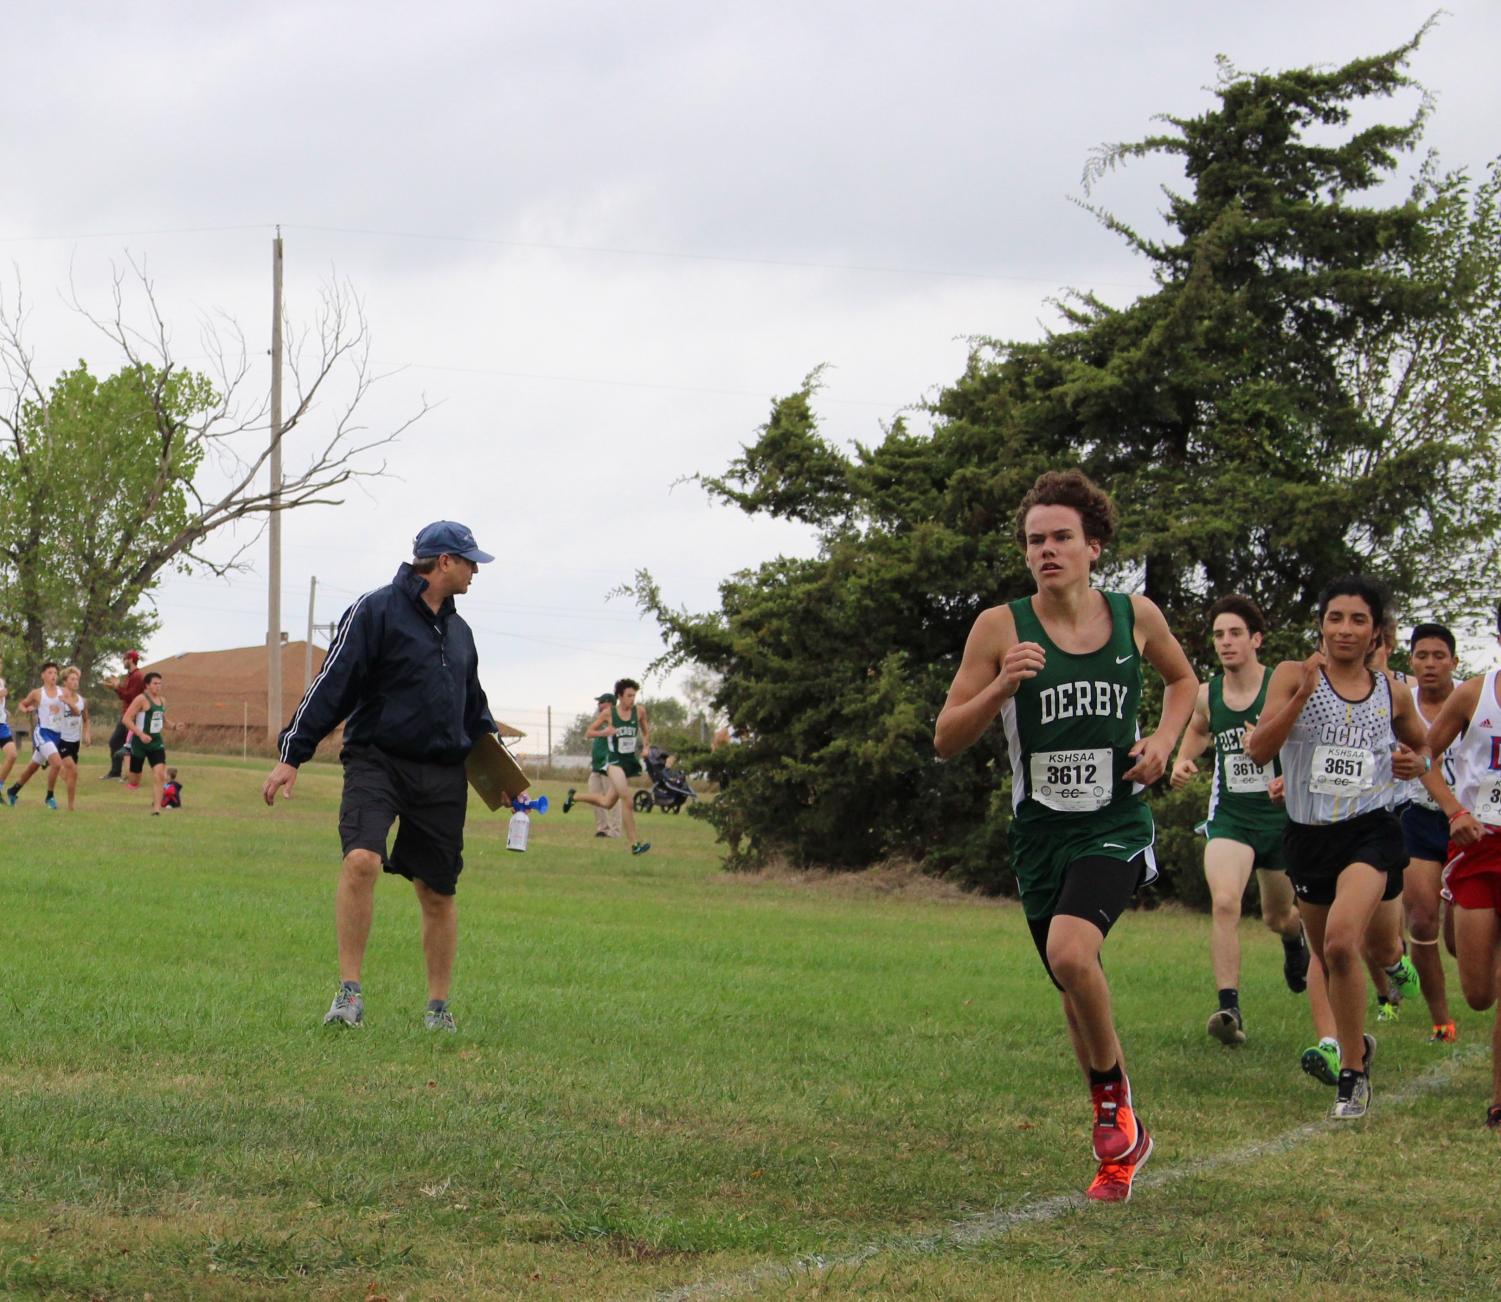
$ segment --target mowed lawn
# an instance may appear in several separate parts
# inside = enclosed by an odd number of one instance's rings
[[[641,1298],[699,1283],[703,1297],[991,1299],[1126,1291],[1134,1296],[1494,1296],[1501,1278],[1501,1137],[1484,1130],[1490,1018],[1460,1010],[1458,1050],[1430,1048],[1421,1009],[1381,1035],[1372,1117],[1339,1129],[1320,1124],[1258,1151],[1247,1149],[1321,1118],[1333,1093],[1297,1071],[1307,1015],[1280,982],[1280,945],[1248,922],[1243,997],[1252,1043],[1234,1052],[1208,1041],[1207,919],[1171,910],[1127,915],[1106,951],[1139,1104],[1158,1140],[1148,1184],[1127,1208],[1057,1206],[1091,1177],[1087,1103],[1018,910],[933,889],[725,876],[700,821],[654,813],[641,820],[654,850],[634,860],[581,809],[537,818],[525,856],[504,851],[505,820],[472,804],[454,1004],[458,1035],[425,1033],[417,909],[405,881],[383,879],[365,975],[366,1027],[358,1032],[321,1027],[337,976],[331,927],[339,770],[311,765],[274,814],[258,802],[265,764],[183,757],[186,810],[151,819],[144,800],[85,771],[77,814],[44,811],[38,778],[0,825],[0,1295],[87,1298]],[[958,1222],[975,1231],[965,1243],[923,1241]],[[816,1254],[827,1267],[775,1271]],[[1006,1224],[1006,1211],[1045,1208]]]

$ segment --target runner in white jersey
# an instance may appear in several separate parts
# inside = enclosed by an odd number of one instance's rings
[[[1501,672],[1494,670],[1464,682],[1449,696],[1430,729],[1431,743],[1445,753],[1455,746],[1455,785],[1445,782],[1443,765],[1435,766],[1423,783],[1450,827],[1450,859],[1443,872],[1443,887],[1453,919],[1460,985],[1467,1003],[1479,1012],[1493,1007],[1501,993]],[[1498,1016],[1492,1032],[1493,1093],[1484,1124],[1501,1130],[1501,1020]]]
[[[3,765],[0,765],[0,786],[8,778],[16,762],[17,750],[14,736],[9,726],[7,700],[8,691],[4,678],[0,676],[0,755],[3,755]]]
[[[59,666],[50,660],[42,666],[42,686],[31,691],[21,702],[21,710],[37,715],[32,730],[33,756],[18,780],[6,789],[7,802],[14,807],[22,789],[38,769],[45,765],[51,770],[61,771],[61,756],[58,745],[61,738],[60,727],[64,704],[62,690],[57,683]],[[45,802],[50,809],[57,809],[56,799],[49,792]]]
[[[60,720],[58,749],[61,760],[61,775],[66,787],[68,808],[71,812],[75,808],[78,774],[78,761],[82,745],[88,741],[89,719],[87,702],[79,690],[81,671],[75,667],[70,667],[62,675],[61,684],[63,707]],[[55,791],[59,774],[49,770],[48,795],[55,803]]]
[[[1327,585],[1318,602],[1322,649],[1302,661],[1285,661],[1274,671],[1259,724],[1246,739],[1246,751],[1255,763],[1266,764],[1280,751],[1289,823],[1284,842],[1287,862],[1309,943],[1323,965],[1342,1050],[1333,1118],[1364,1116],[1370,1103],[1370,1067],[1376,1041],[1364,1033],[1365,1007],[1364,939],[1380,900],[1398,898],[1406,855],[1399,824],[1389,808],[1393,753],[1401,747],[1426,762],[1426,735],[1407,688],[1368,668],[1367,659],[1376,640],[1384,611],[1384,593],[1370,581],[1353,575]]]
[[[1449,827],[1435,800],[1420,781],[1409,785],[1409,799],[1400,816],[1409,856],[1402,897],[1414,964],[1419,974],[1432,1028],[1429,1042],[1438,1045],[1453,1043],[1458,1032],[1448,1010],[1446,979],[1439,946],[1441,922],[1440,877],[1448,855]],[[1414,702],[1420,717],[1430,732],[1442,708],[1455,690],[1456,641],[1450,629],[1436,623],[1417,624],[1410,636],[1412,680],[1415,684]],[[1456,784],[1455,757],[1458,740],[1442,751],[1433,750],[1429,744],[1445,783],[1452,788]]]

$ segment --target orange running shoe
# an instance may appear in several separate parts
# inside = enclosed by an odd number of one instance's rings
[[[1091,1086],[1091,1094],[1094,1110],[1094,1120],[1092,1137],[1094,1154],[1100,1162],[1122,1162],[1138,1143],[1139,1131],[1132,1103],[1129,1081],[1123,1077],[1121,1081]]]
[[[1084,1194],[1089,1200],[1105,1202],[1126,1202],[1130,1198],[1136,1173],[1144,1166],[1151,1154],[1153,1147],[1152,1139],[1144,1126],[1139,1126],[1139,1140],[1126,1160],[1115,1162],[1103,1161],[1094,1179]]]
[[[1434,1024],[1428,1043],[1433,1044],[1451,1044],[1457,1041],[1457,1026],[1452,1020],[1442,1024]]]

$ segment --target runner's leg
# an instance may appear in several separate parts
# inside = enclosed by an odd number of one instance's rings
[[[1316,953],[1311,953],[1307,977],[1307,994],[1311,1019],[1315,1034],[1321,1042],[1325,1039],[1338,1040],[1338,1034],[1333,1012],[1329,1001],[1327,979],[1322,962]]]
[[[622,767],[618,765],[610,765],[606,772],[616,798],[621,804],[623,822],[626,838],[632,846],[638,844],[638,840],[635,817],[631,801],[631,790],[628,779]]]
[[[1319,920],[1319,950],[1327,975],[1329,996],[1341,1047],[1342,1067],[1359,1072],[1364,1070],[1365,976],[1360,959],[1368,930],[1387,884],[1387,875],[1369,864],[1357,863],[1347,866],[1338,876],[1334,901]],[[1310,918],[1305,908],[1305,927]]]
[[[1393,1005],[1387,1011],[1394,1014],[1401,997],[1386,969],[1402,959],[1402,915],[1400,899],[1381,902],[1371,920],[1362,943],[1362,952],[1366,967],[1376,991],[1379,1005]]]
[[[1238,931],[1245,889],[1253,870],[1254,851],[1251,846],[1226,838],[1217,838],[1207,842],[1204,854],[1204,870],[1212,901],[1211,960],[1217,990],[1238,989],[1240,977],[1240,944]]]
[[[1404,878],[1402,901],[1412,944],[1412,960],[1419,973],[1422,992],[1428,1005],[1431,1022],[1436,1027],[1443,1026],[1451,1020],[1446,998],[1446,979],[1439,951],[1440,916],[1440,884],[1442,865],[1434,861],[1414,858],[1410,860]]]
[[[596,830],[596,835],[608,836],[612,835],[610,823],[614,811],[595,803],[593,807]],[[608,780],[603,773],[591,770],[587,778],[588,793],[592,795],[603,795],[609,787]]]
[[[1261,868],[1257,873],[1259,894],[1263,923],[1270,930],[1287,940],[1301,937],[1302,925],[1292,885],[1285,871]]]
[[[1498,988],[1497,974],[1498,946],[1501,942],[1501,915],[1493,908],[1470,909],[1456,906],[1452,909],[1456,919],[1456,935],[1460,984],[1466,1001],[1472,1009],[1483,1011],[1492,1007],[1496,1000]]]
[[[14,741],[6,741],[0,751],[4,757],[3,767],[0,767],[0,784],[4,783],[9,776],[16,762],[17,756],[17,749]]]
[[[1065,1010],[1076,1052],[1086,1070],[1107,1071],[1121,1062],[1121,1047],[1114,1025],[1109,990],[1099,956],[1104,937],[1099,928],[1084,918],[1058,914],[1050,922],[1047,941],[1047,960],[1052,973],[1064,990]]]

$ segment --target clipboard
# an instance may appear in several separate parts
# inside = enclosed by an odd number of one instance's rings
[[[488,733],[482,736],[470,751],[465,763],[467,779],[476,793],[491,811],[510,806],[512,800],[525,792],[530,787],[530,782],[515,759],[504,746],[496,734]]]

